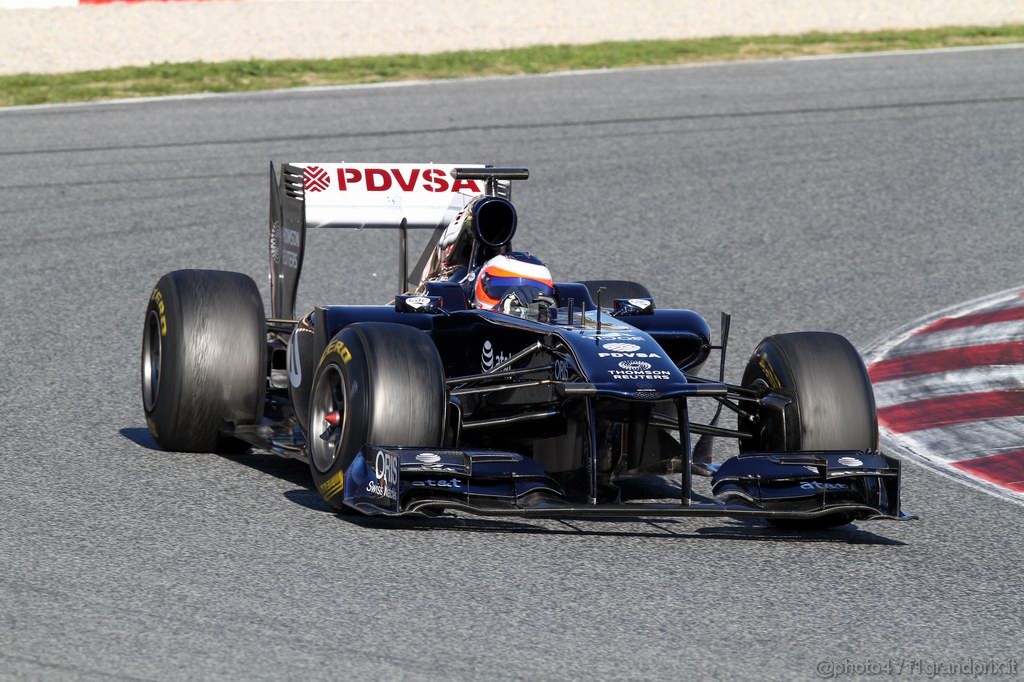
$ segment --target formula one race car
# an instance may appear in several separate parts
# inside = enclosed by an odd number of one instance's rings
[[[821,527],[874,518],[900,519],[900,462],[877,451],[878,428],[871,384],[856,349],[843,337],[818,331],[776,335],[761,341],[748,362],[740,386],[723,383],[729,319],[723,314],[720,344],[712,345],[709,324],[694,311],[659,308],[645,286],[624,280],[555,282],[539,259],[511,249],[518,218],[511,200],[511,182],[529,177],[525,169],[449,164],[290,164],[270,171],[270,318],[255,283],[244,274],[183,269],[163,275],[152,292],[146,315],[142,354],[142,394],[147,423],[157,444],[170,451],[225,451],[243,444],[307,462],[316,487],[329,507],[372,515],[436,514],[446,511],[498,516],[705,516],[758,517],[784,525]],[[400,247],[398,294],[386,305],[326,305],[297,317],[294,310],[307,229],[386,228],[398,231]],[[623,482],[652,474],[681,474],[677,500],[625,502]],[[433,230],[411,277],[407,265],[407,230]],[[737,439],[739,454],[718,465],[710,461],[713,438]],[[718,402],[708,423],[691,422],[690,405],[696,399]],[[711,476],[711,499],[695,495],[692,474]],[[716,379],[696,375],[714,351],[721,356]],[[735,429],[717,424],[723,407],[738,418]]]

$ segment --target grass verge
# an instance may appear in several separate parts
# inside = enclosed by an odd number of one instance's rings
[[[1007,25],[998,27],[951,27],[925,30],[858,33],[812,33],[795,36],[735,37],[663,41],[603,42],[598,44],[541,46],[503,50],[468,50],[425,55],[401,55],[309,60],[255,60],[217,63],[186,62],[51,75],[20,74],[0,77],[0,106],[23,105],[210,92],[233,92],[358,83],[481,76],[548,73],[557,71],[823,55],[863,52],[1024,43],[1024,25]]]

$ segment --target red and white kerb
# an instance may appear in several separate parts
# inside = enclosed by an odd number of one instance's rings
[[[936,465],[971,477],[1024,500],[1024,288],[968,305],[911,329],[875,356],[868,367],[874,386],[880,425],[913,453]]]

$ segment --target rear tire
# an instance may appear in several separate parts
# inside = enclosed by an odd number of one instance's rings
[[[335,336],[324,351],[314,375],[310,398],[307,440],[311,474],[323,499],[336,511],[344,511],[344,473],[365,444],[435,448],[443,443],[447,397],[442,361],[431,339],[423,331],[400,324],[367,322],[349,325]],[[339,414],[337,425],[331,426],[325,418],[331,411]]]
[[[164,275],[153,290],[146,312],[141,362],[143,405],[150,431],[159,446],[166,450],[189,452],[236,452],[242,443],[220,433],[226,422],[240,425],[257,423],[262,416],[266,376],[266,325],[262,299],[253,279],[239,273],[203,270],[179,270]]]
[[[769,336],[757,346],[744,371],[742,385],[746,387],[767,387],[792,399],[781,412],[762,407],[754,439],[740,441],[740,452],[815,450],[873,450],[878,448],[877,412],[870,380],[860,355],[848,340],[839,335],[825,332],[800,332]],[[772,521],[775,525],[793,528],[822,528],[845,524],[852,520],[848,515],[835,515],[811,521]],[[750,426],[740,417],[739,429],[746,430]]]

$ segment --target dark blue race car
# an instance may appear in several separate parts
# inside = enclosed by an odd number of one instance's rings
[[[751,354],[739,386],[723,382],[729,318],[723,314],[720,341],[714,346],[707,321],[690,310],[660,308],[644,285],[622,280],[555,282],[540,259],[512,248],[518,218],[511,200],[511,182],[529,177],[525,169],[449,164],[293,164],[270,171],[270,317],[254,282],[244,274],[186,269],[165,274],[153,290],[146,315],[142,354],[142,392],[147,423],[161,448],[184,451],[230,451],[249,446],[307,462],[317,489],[330,507],[373,515],[436,514],[449,511],[496,516],[706,516],[761,517],[782,525],[821,527],[874,518],[900,519],[900,462],[877,451],[878,429],[872,389],[861,358],[846,338],[821,331],[783,334],[764,339]],[[400,247],[398,295],[385,306],[323,305],[298,316],[294,308],[308,229],[380,228],[398,231]],[[681,486],[673,499],[631,503],[623,493],[626,482],[658,474],[681,474]],[[407,261],[407,230],[431,230],[427,246],[409,275]],[[739,454],[717,465],[710,456],[714,438],[737,440]],[[704,424],[690,419],[694,400],[714,401],[716,410]],[[712,498],[695,495],[692,475],[710,476]],[[714,379],[697,376],[713,351],[719,360]],[[721,414],[731,415],[734,427],[719,424]]]

